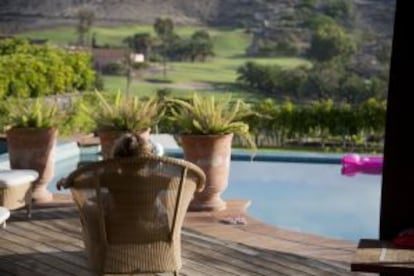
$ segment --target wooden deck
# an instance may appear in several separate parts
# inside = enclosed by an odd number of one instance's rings
[[[39,208],[33,210],[32,219],[27,221],[24,211],[13,211],[5,229],[0,229],[0,275],[28,275],[32,276],[49,275],[92,275],[87,266],[80,234],[81,230],[77,210],[72,205],[67,207]],[[258,247],[251,246],[210,236],[186,227],[183,231],[183,267],[180,275],[319,275],[361,275],[351,272],[348,263],[328,260],[324,260]]]

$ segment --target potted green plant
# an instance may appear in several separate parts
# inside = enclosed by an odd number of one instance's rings
[[[221,193],[227,188],[230,165],[232,141],[234,134],[245,140],[250,147],[256,148],[255,144],[249,132],[249,125],[243,119],[254,114],[248,105],[241,100],[232,101],[231,97],[216,100],[214,96],[208,97],[202,97],[195,93],[189,101],[177,99],[172,99],[172,119],[181,131],[180,139],[184,154],[184,159],[194,163],[201,167],[204,171],[206,175],[206,185],[204,190],[196,193],[190,205],[190,210],[197,211],[212,211],[221,210],[226,208],[226,204],[221,198]]]
[[[10,103],[8,110],[6,133],[7,146],[10,164],[11,169],[30,169],[35,170],[39,173],[39,178],[34,184],[32,197],[34,202],[46,202],[52,200],[52,195],[47,189],[48,183],[54,174],[55,154],[55,150],[58,133],[57,125],[64,114],[59,110],[56,103],[48,101],[45,99],[36,98],[27,100],[18,100],[14,103]]]
[[[115,97],[110,99],[105,97],[101,92],[95,90],[97,99],[97,107],[90,109],[85,108],[85,111],[89,114],[96,124],[98,135],[100,139],[102,154],[104,159],[108,159],[114,142],[121,134],[128,132],[138,133],[145,139],[149,139],[151,127],[157,124],[163,113],[162,111],[162,107],[155,98],[140,99],[138,96],[131,96],[123,95],[119,90],[115,95]]]

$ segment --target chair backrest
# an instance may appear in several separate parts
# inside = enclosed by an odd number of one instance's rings
[[[91,266],[95,271],[105,273],[128,273],[151,272],[176,271],[181,267],[181,229],[188,206],[196,190],[201,190],[204,186],[205,176],[201,169],[192,163],[174,158],[153,156],[140,156],[142,157],[120,158],[101,161],[78,168],[68,176],[64,188],[70,188],[74,200],[79,210],[85,247]]]

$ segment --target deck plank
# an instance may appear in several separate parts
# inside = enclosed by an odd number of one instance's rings
[[[57,236],[50,232],[42,231],[36,228],[33,224],[23,223],[19,223],[18,225],[12,225],[14,226],[11,230],[13,234],[18,235],[21,237],[27,236],[27,233],[30,233],[30,240],[32,240],[27,243],[36,248],[40,245],[48,250],[52,250],[54,252],[59,252],[59,256],[67,262],[77,266],[81,268],[88,269],[86,262],[86,257],[83,257],[83,244],[79,239],[71,244],[68,239],[62,239],[62,234],[61,236]],[[22,224],[24,224],[25,227],[22,227]],[[36,242],[32,242],[33,239]]]
[[[11,275],[16,276],[14,275],[25,276],[42,276],[42,274],[36,273],[32,270],[31,266],[27,265],[28,264],[20,263],[16,262],[16,258],[10,257],[4,257],[4,256],[0,258],[0,275],[5,276]],[[2,249],[0,249],[1,253]]]
[[[67,234],[67,232],[63,231],[61,227],[57,227],[52,224],[49,224],[46,222],[31,221],[33,222],[20,223],[16,226],[23,229],[34,231],[37,234],[43,235],[51,238],[49,239],[45,238],[47,242],[53,239],[56,240],[63,241],[67,244],[78,247],[78,250],[83,250],[83,242],[79,238],[79,233],[76,233],[76,236],[72,236]],[[64,238],[61,237],[64,236]]]
[[[18,244],[8,243],[2,238],[0,245],[0,260],[6,259],[12,261],[14,265],[23,269],[29,269],[35,274],[47,276],[51,275],[73,275],[73,274],[55,267],[53,264],[53,257],[50,255],[46,255],[42,256],[36,252],[28,250],[22,246]],[[10,273],[14,273],[14,270],[11,270]]]
[[[71,207],[55,208],[34,209],[31,221],[27,219],[23,211],[13,212],[6,229],[0,229],[0,275],[36,276],[63,275],[88,276],[92,274],[87,265],[86,257],[83,251],[83,244],[79,219],[76,208]],[[246,275],[265,275],[286,276],[295,275],[312,276],[335,275],[341,276],[350,275],[359,275],[350,271],[346,264],[317,259],[269,249],[261,248],[221,239],[189,229],[183,229],[182,240],[182,249],[183,265],[179,275],[198,276],[221,275],[225,276]]]
[[[317,261],[287,253],[276,252],[268,250],[258,250],[244,245],[227,242],[215,239],[207,243],[201,241],[208,239],[205,237],[188,237],[188,233],[184,233],[185,238],[184,247],[186,243],[193,243],[197,245],[198,251],[204,252],[215,245],[221,245],[218,252],[225,256],[228,252],[229,246],[233,251],[233,258],[232,265],[239,266],[243,264],[242,268],[246,269],[244,264],[248,263],[253,266],[256,273],[264,273],[264,275],[313,275],[317,276],[322,275],[349,275],[349,272],[340,265],[334,265],[319,261]],[[218,256],[220,260],[224,256]],[[299,264],[298,259],[302,260]]]
[[[72,275],[90,275],[90,271],[85,269],[85,266],[81,267],[72,261],[78,255],[82,254],[82,251],[72,252],[61,251],[55,248],[33,240],[21,237],[18,235],[6,235],[3,230],[2,235],[2,246],[15,254],[22,256],[26,254],[26,258],[34,259],[42,264],[57,270],[61,274],[54,274],[57,275],[63,274]]]
[[[234,272],[241,270],[252,273],[256,273],[260,275],[309,275],[295,269],[291,269],[290,267],[282,266],[277,266],[269,267],[270,263],[260,262],[260,258],[257,258],[260,253],[252,250],[249,252],[241,245],[239,250],[235,246],[231,247],[227,247],[223,242],[222,246],[217,246],[220,244],[214,244],[213,248],[211,248],[211,244],[208,244],[204,241],[193,237],[189,238],[186,237],[183,247],[188,250],[194,255],[200,256],[220,265],[222,267]],[[231,258],[225,257],[230,253],[232,254]]]

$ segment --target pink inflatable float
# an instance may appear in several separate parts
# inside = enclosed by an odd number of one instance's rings
[[[341,172],[343,175],[352,176],[360,172],[368,174],[381,174],[383,165],[383,156],[361,156],[357,154],[345,154],[341,160],[342,164],[342,170]]]

